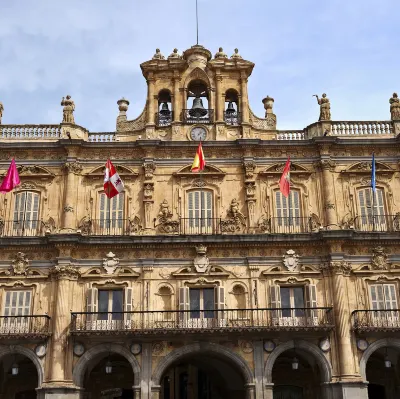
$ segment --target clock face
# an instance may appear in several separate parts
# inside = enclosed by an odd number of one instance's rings
[[[207,137],[207,132],[205,128],[201,127],[194,127],[191,131],[190,136],[192,140],[197,141],[205,141]]]

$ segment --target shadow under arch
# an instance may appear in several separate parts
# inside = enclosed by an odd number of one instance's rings
[[[74,368],[73,373],[73,381],[75,385],[79,387],[83,387],[85,372],[87,368],[91,363],[93,361],[103,354],[114,353],[123,356],[131,365],[133,371],[134,377],[134,385],[137,386],[140,384],[141,377],[140,375],[141,371],[140,366],[136,358],[129,350],[122,346],[117,344],[113,344],[109,345],[100,344],[93,347],[86,352],[81,357]]]
[[[188,345],[174,350],[162,359],[154,371],[152,378],[152,386],[159,386],[161,382],[161,377],[173,363],[182,358],[186,358],[194,354],[205,354],[210,353],[214,354],[222,359],[227,359],[240,370],[245,380],[246,384],[253,384],[254,377],[252,372],[246,361],[238,355],[227,348],[217,344],[204,342],[201,342]]]
[[[279,355],[290,349],[301,349],[310,354],[314,357],[318,364],[321,374],[322,378],[322,382],[326,383],[331,381],[332,373],[332,368],[330,362],[326,358],[321,350],[315,345],[303,340],[297,341],[291,340],[280,345],[276,347],[272,353],[269,356],[264,369],[265,382],[268,384],[272,384],[272,372],[275,362]]]
[[[400,352],[400,339],[392,338],[385,338],[376,341],[369,346],[364,352],[360,361],[360,374],[364,382],[367,382],[366,372],[366,368],[368,360],[373,353],[383,347],[390,347],[398,349]]]
[[[11,347],[7,346],[0,346],[0,361],[4,356],[8,355],[21,354],[28,358],[32,361],[36,368],[38,376],[38,388],[42,387],[43,379],[43,375],[44,375],[42,363],[33,351],[24,347],[16,345]]]

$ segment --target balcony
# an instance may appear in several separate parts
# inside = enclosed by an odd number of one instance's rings
[[[156,119],[156,126],[159,127],[164,127],[169,126],[172,124],[173,118],[173,111],[168,111],[169,113],[158,112],[157,111],[155,121]]]
[[[259,226],[261,232],[273,234],[289,234],[308,233],[315,232],[319,230],[319,226],[313,224],[313,220],[309,217],[270,217],[272,218],[264,219]]]
[[[326,331],[334,329],[332,308],[298,308],[238,309],[211,310],[197,311],[147,311],[125,312],[101,312],[93,313],[89,312],[71,313],[71,334],[78,335],[162,335],[169,334],[173,335],[199,333],[253,332],[268,331]]]
[[[373,232],[400,232],[400,214],[395,215],[359,215],[354,218],[354,229],[358,231]]]
[[[182,121],[187,124],[208,124],[213,123],[214,119],[214,110],[212,109],[207,109],[207,114],[204,116],[193,116],[188,113],[192,110],[190,109],[184,109],[182,112]]]
[[[390,331],[400,332],[400,309],[382,310],[356,310],[352,312],[352,319],[353,329],[358,332],[392,332]]]
[[[40,220],[9,221],[5,221],[0,218],[0,237],[26,237],[41,236],[46,233],[46,227],[44,223]]]
[[[241,113],[236,111],[232,112],[229,112],[225,111],[224,114],[224,120],[226,123],[226,124],[234,126],[239,126],[241,123]]]
[[[221,229],[221,218],[180,218],[180,224],[179,222],[180,230],[180,234],[185,235],[192,235],[199,234],[204,235],[221,234],[222,230]]]
[[[44,339],[51,335],[50,332],[50,317],[47,315],[27,315],[25,316],[0,316],[0,340],[9,339],[27,338],[32,339]]]

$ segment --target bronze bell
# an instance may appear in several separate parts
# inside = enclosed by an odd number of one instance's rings
[[[161,110],[159,111],[161,115],[165,116],[169,116],[171,113],[171,111],[169,109],[168,104],[167,102],[163,102],[162,105]]]
[[[226,114],[231,115],[235,113],[236,111],[233,105],[233,103],[231,100],[228,104],[228,106],[226,110]]]
[[[202,101],[203,100],[199,97],[195,97],[197,98],[194,98],[192,107],[189,111],[189,115],[193,117],[199,118],[200,117],[204,117],[208,112],[204,107]]]

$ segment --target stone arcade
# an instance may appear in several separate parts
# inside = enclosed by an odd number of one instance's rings
[[[215,55],[198,44],[181,53],[176,48],[167,59],[158,48],[153,58],[140,65],[149,89],[143,112],[135,119],[129,119],[129,100],[120,98],[115,132],[89,132],[75,119],[73,93],[62,98],[63,116],[60,125],[0,125],[0,162],[3,176],[13,155],[17,161],[22,184],[0,201],[0,306],[0,397],[10,399],[67,399],[123,398],[146,399],[341,399],[392,399],[400,397],[399,353],[400,223],[400,105],[396,92],[390,97],[389,121],[334,121],[335,108],[326,95],[316,96],[315,123],[300,130],[279,131],[272,97],[264,97],[265,117],[256,117],[248,103],[247,82],[255,65],[235,50],[230,58],[221,47]],[[103,167],[109,155],[125,185],[125,192],[108,201],[103,191]],[[281,196],[278,182],[288,155],[292,161],[290,198]],[[208,164],[201,175],[191,173],[190,166],[200,139]],[[376,158],[376,192],[372,209],[371,174],[371,152]],[[7,120],[7,104],[0,103],[0,122]]]

